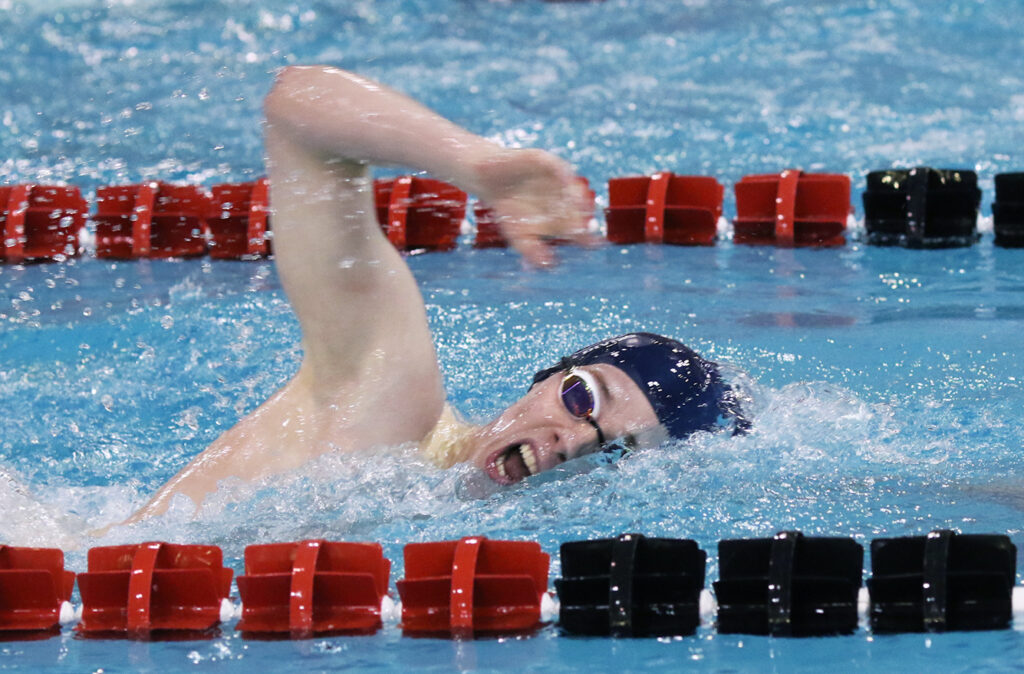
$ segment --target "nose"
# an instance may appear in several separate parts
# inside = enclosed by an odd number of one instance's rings
[[[592,453],[598,450],[601,444],[598,437],[596,437],[594,428],[584,419],[580,419],[569,426],[553,429],[549,447],[546,453],[545,469],[556,466],[572,459]]]

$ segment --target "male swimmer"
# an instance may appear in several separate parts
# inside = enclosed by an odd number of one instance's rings
[[[674,340],[641,332],[610,339],[581,350],[536,375],[528,393],[485,427],[463,424],[448,406],[423,302],[411,272],[381,231],[375,216],[369,165],[398,165],[424,171],[458,186],[494,208],[510,243],[533,266],[553,265],[552,238],[588,244],[586,204],[573,172],[566,163],[540,150],[508,150],[454,125],[401,94],[356,75],[329,67],[289,67],[281,72],[265,101],[265,139],[273,215],[275,256],[280,278],[301,325],[303,358],[297,374],[261,406],[220,437],[158,491],[133,520],[163,513],[177,494],[187,495],[198,508],[223,479],[260,480],[295,468],[328,451],[352,452],[416,442],[425,456],[442,466],[471,461],[497,483],[511,484],[622,439],[630,446],[648,446],[716,427],[731,417],[742,427],[737,408],[715,365]]]

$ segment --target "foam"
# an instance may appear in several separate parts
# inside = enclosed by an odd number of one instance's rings
[[[883,466],[919,463],[926,448],[898,452],[889,443],[902,429],[887,405],[868,404],[844,388],[825,383],[804,383],[769,389],[749,379],[742,385],[755,426],[748,436],[733,437],[727,433],[699,433],[689,439],[635,452],[617,462],[599,454],[563,465],[510,488],[499,488],[467,464],[444,471],[433,467],[408,446],[356,454],[329,453],[289,473],[253,483],[229,480],[198,509],[187,497],[178,495],[165,515],[130,526],[116,525],[149,498],[148,490],[135,485],[51,488],[38,495],[7,470],[0,481],[0,504],[19,516],[4,518],[4,538],[15,544],[79,548],[151,540],[212,543],[224,546],[229,557],[240,557],[244,545],[315,537],[380,541],[394,545],[417,540],[457,538],[469,531],[497,537],[547,536],[554,539],[595,526],[624,529],[668,527],[679,534],[697,531],[710,538],[729,528],[735,517],[717,509],[721,501],[757,501],[777,487],[776,478],[823,490],[804,492],[803,498],[816,501],[829,498],[831,490],[815,481],[819,475],[841,475],[847,481],[871,479]],[[82,532],[112,526],[104,536],[96,540]]]

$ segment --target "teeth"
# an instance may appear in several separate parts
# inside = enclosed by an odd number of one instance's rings
[[[528,443],[523,443],[516,447],[510,447],[495,463],[495,467],[499,476],[506,479],[510,478],[506,466],[506,461],[510,458],[513,453],[518,452],[523,462],[527,475],[536,475],[540,470],[536,453]]]
[[[536,455],[526,443],[519,446],[519,452],[531,476],[539,472]]]

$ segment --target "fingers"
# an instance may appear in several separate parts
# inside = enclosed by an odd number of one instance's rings
[[[540,268],[548,268],[552,267],[557,263],[557,259],[552,248],[552,243],[536,237],[518,237],[512,240],[512,247],[517,250],[529,266]]]
[[[583,181],[574,176],[568,187],[568,199],[572,206],[574,223],[569,231],[573,233],[572,238],[574,243],[589,248],[593,248],[601,245],[601,239],[589,230],[589,226],[594,214],[594,200],[592,194]]]
[[[546,218],[531,217],[520,213],[514,216],[504,218],[502,222],[503,232],[511,247],[523,257],[528,266],[537,267],[549,267],[556,264],[557,260],[552,247],[554,242],[552,237],[547,234]]]
[[[573,174],[569,173],[563,185],[558,209],[549,214],[550,218],[545,234],[554,243],[563,243],[567,242],[584,247],[593,248],[601,245],[601,239],[590,230],[594,206],[593,196],[584,182]]]

